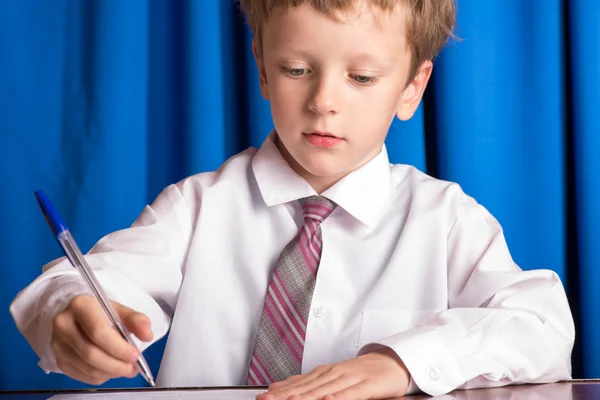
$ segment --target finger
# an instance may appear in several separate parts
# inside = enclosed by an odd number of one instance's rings
[[[307,376],[305,375],[295,375],[285,380],[273,383],[269,386],[269,390],[276,390],[291,384],[300,380],[301,379],[302,379]]]
[[[270,387],[268,393],[278,393],[290,388],[305,384],[312,381],[330,370],[329,367],[320,366],[315,369],[309,373],[300,375],[296,375],[278,383],[278,385],[272,389]]]
[[[67,318],[59,327],[66,332],[56,336],[53,340],[56,355],[60,354],[74,364],[79,365],[75,360],[80,360],[91,368],[99,370],[103,373],[112,377],[123,376],[130,376],[133,365],[132,361],[124,362],[109,355],[99,348],[88,339],[72,318]],[[87,375],[93,375],[92,371],[88,370]]]
[[[112,357],[117,358],[124,362],[130,362],[139,356],[139,351],[135,347],[128,343],[110,323],[97,300],[88,296],[80,296],[73,300],[71,308],[76,322],[81,329],[92,343]]]
[[[64,361],[60,368],[66,375],[74,379],[88,384],[95,385],[101,385],[110,379],[108,376],[100,377],[94,377],[86,374],[80,370],[73,364],[68,361]]]
[[[52,344],[61,343],[66,345],[58,348],[57,351],[65,351],[65,347],[70,348],[77,357],[82,359],[88,364],[93,366],[111,375],[124,376],[129,374],[132,362],[136,360],[130,352],[131,358],[126,361],[119,360],[109,355],[89,340],[84,332],[77,324],[71,312],[60,313],[54,320],[53,323]],[[55,357],[59,358],[59,354],[55,353]]]
[[[278,391],[271,392],[276,396],[276,399],[286,399],[290,396],[298,394],[303,396],[308,393],[313,393],[315,389],[321,387],[339,379],[341,374],[330,370],[314,376],[309,380],[299,380],[292,384],[284,387]]]
[[[276,398],[272,395],[272,391],[276,391],[291,384],[300,380],[306,377],[308,375],[294,375],[290,377],[285,380],[273,383],[268,387],[268,391],[262,393],[256,396],[256,400],[273,400]]]
[[[130,359],[125,361],[115,358],[108,354],[91,341],[81,327],[77,325],[76,320],[67,313],[55,319],[55,327],[57,334],[53,336],[56,341],[64,343],[67,346],[80,358],[88,364],[95,367],[112,376],[125,376],[130,373],[132,362],[135,361],[134,354],[130,353]]]
[[[78,367],[68,358],[72,357],[67,346],[55,340],[50,343],[56,357],[56,362],[57,366],[63,373],[72,378],[82,382],[94,385],[100,385],[107,381],[109,378],[106,374],[102,374],[99,370],[92,374],[88,374],[89,370],[84,371],[84,369]]]
[[[147,316],[130,308],[117,303],[113,303],[113,307],[129,331],[141,340],[146,342],[152,340],[153,336],[150,320]]]
[[[95,370],[99,370],[101,373],[109,375],[111,378],[122,377],[132,377],[136,376],[138,372],[137,367],[132,360],[125,362],[109,355],[86,338],[81,335],[81,341],[76,345],[73,343],[68,343],[67,346],[72,352],[73,358],[70,359],[72,363],[83,368],[87,365]],[[92,376],[91,370],[87,373]]]
[[[126,364],[111,358],[111,360],[123,364],[118,368],[111,368],[108,366],[103,365],[95,366],[89,363],[81,357],[77,353],[70,345],[70,344],[59,341],[55,341],[54,347],[64,360],[81,372],[87,376],[96,379],[101,379],[106,380],[111,378],[124,377],[134,377],[137,375],[138,371],[136,366],[132,364]]]
[[[368,385],[364,380],[358,383],[340,390],[332,394],[329,398],[323,400],[358,400],[372,398],[370,395],[370,391]]]
[[[343,376],[339,378],[325,383],[303,393],[299,393],[302,395],[302,399],[322,399],[329,395],[331,397],[332,394],[340,392],[348,388],[356,386],[361,384],[363,380],[357,376]],[[354,400],[359,400],[359,398],[355,398]]]

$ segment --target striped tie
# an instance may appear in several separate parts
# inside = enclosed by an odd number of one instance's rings
[[[300,373],[308,315],[311,304],[321,254],[322,240],[320,224],[329,216],[336,206],[332,201],[320,196],[312,196],[300,200],[304,223],[299,233],[283,250],[277,262],[268,289],[260,321],[256,340],[247,379],[247,385],[252,386],[270,384]]]

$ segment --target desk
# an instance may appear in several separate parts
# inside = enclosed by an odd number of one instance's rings
[[[537,385],[523,385],[489,389],[478,389],[463,391],[456,391],[449,394],[433,398],[429,396],[418,395],[405,397],[409,400],[424,400],[428,399],[445,400],[522,400],[581,400],[600,399],[600,380],[575,380],[563,382]],[[78,390],[57,390],[55,391],[20,391],[0,392],[0,400],[45,400],[54,395],[61,394],[67,394],[86,393],[86,391]],[[142,389],[100,389],[91,391],[91,393],[101,394],[134,392],[138,394],[151,394],[158,391],[171,391],[200,392],[207,390],[213,391],[217,388],[146,388]],[[235,390],[245,390],[240,387]]]

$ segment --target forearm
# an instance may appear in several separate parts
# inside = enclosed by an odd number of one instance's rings
[[[486,307],[456,308],[438,312],[414,328],[383,339],[374,344],[365,347],[362,352],[371,350],[373,345],[385,345],[393,348],[405,364],[417,386],[423,391],[431,395],[440,395],[459,388],[493,387],[516,383],[544,383],[570,378],[570,357],[574,339],[574,331],[572,319],[564,291],[557,277],[548,271],[523,274],[536,277],[519,283],[500,292]]]

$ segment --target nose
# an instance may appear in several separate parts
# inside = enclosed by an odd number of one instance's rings
[[[328,115],[334,115],[340,112],[340,89],[341,89],[334,79],[322,76],[315,80],[315,87],[313,88],[313,92],[309,102],[309,109],[315,113],[325,116]]]

